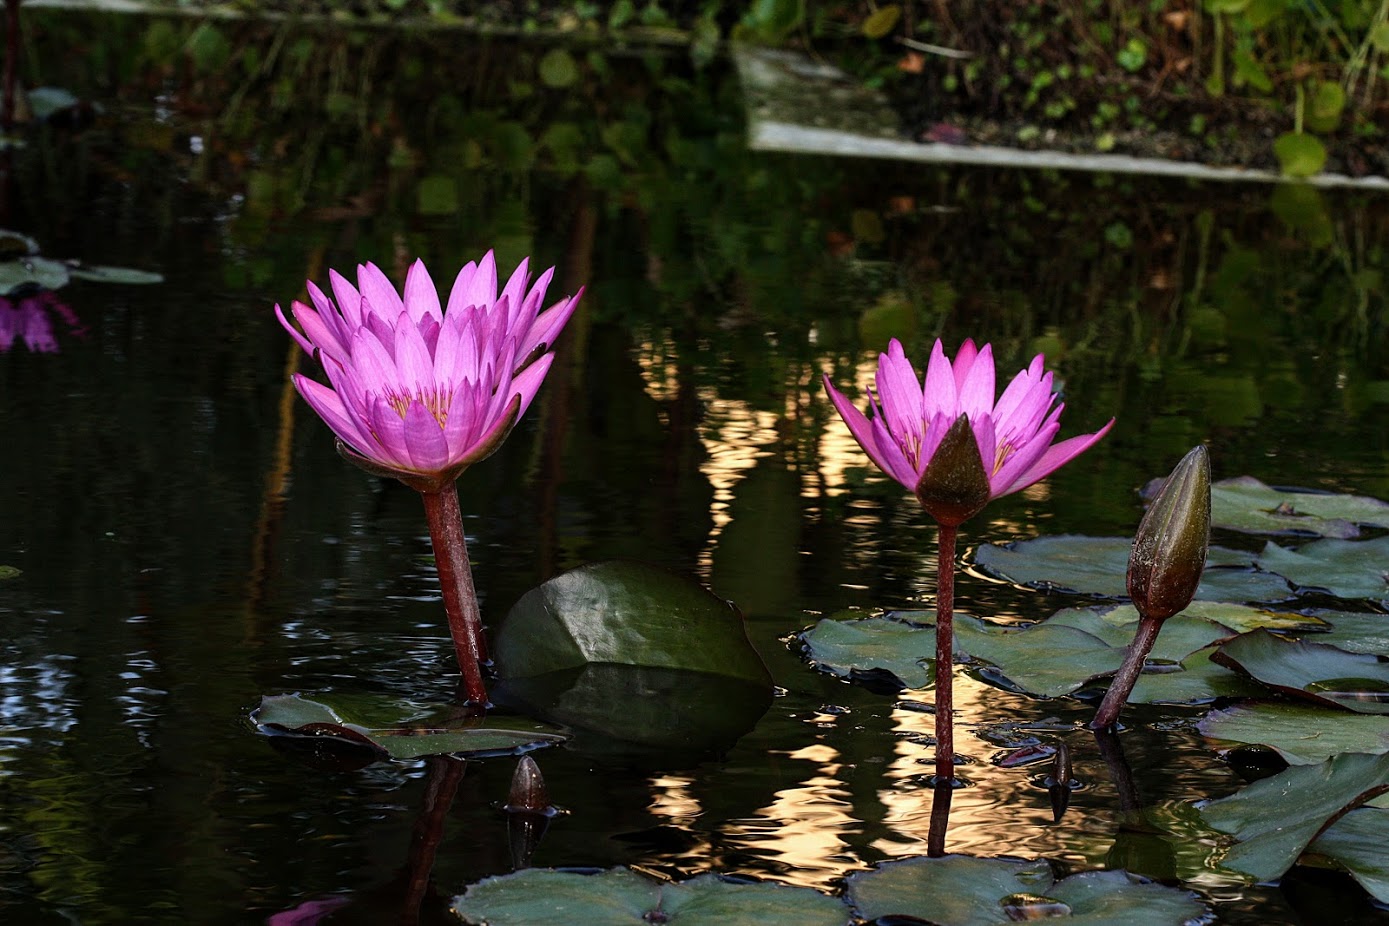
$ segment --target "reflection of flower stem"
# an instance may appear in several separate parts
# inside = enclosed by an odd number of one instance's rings
[[[951,780],[936,783],[933,792],[933,800],[928,830],[927,853],[928,857],[939,857],[944,855],[945,837],[954,789]]]
[[[411,926],[419,922],[421,906],[429,883],[438,847],[442,839],[445,820],[454,800],[458,785],[466,769],[466,760],[451,756],[430,756],[426,761],[428,768],[425,786],[424,807],[413,828],[407,875],[406,895],[400,918],[401,926]]]
[[[1124,754],[1121,742],[1116,732],[1111,728],[1095,729],[1094,735],[1102,758],[1105,762],[1118,793],[1121,812],[1130,813],[1138,811],[1143,806],[1133,779],[1132,771]]]
[[[1149,618],[1141,618],[1133,643],[1129,647],[1123,664],[1115,675],[1091,725],[1092,729],[1099,730],[1113,728],[1144,667],[1146,658],[1155,644],[1162,621]]]
[[[939,530],[937,611],[936,622],[936,700],[935,723],[936,747],[936,784],[950,786],[954,775],[953,724],[953,605],[956,537],[958,529],[956,525],[942,523]]]
[[[456,485],[450,481],[437,492],[422,492],[451,635],[462,674],[466,699],[474,703],[486,704],[487,696],[479,664],[487,657],[479,609],[471,572]]]

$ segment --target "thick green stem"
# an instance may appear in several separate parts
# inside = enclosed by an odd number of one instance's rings
[[[953,610],[955,555],[957,525],[941,524],[939,533],[937,610],[936,619],[936,700],[935,720],[936,742],[936,783],[949,785],[954,779],[953,724]]]
[[[1094,731],[1112,728],[1116,723],[1120,712],[1132,691],[1143,669],[1146,658],[1154,646],[1162,621],[1141,617],[1135,639],[1128,649],[1124,662],[1114,677],[1097,713],[1090,726]]]
[[[456,488],[452,482],[436,492],[422,492],[451,634],[461,672],[465,697],[470,703],[487,704],[487,694],[481,671],[481,662],[487,658],[477,597],[473,583]]]

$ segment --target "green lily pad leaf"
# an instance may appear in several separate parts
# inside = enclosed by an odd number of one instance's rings
[[[994,625],[964,613],[955,613],[955,654],[991,664],[994,670],[983,673],[987,679],[1038,697],[1059,697],[1073,693],[1090,681],[1111,675],[1118,669],[1133,638],[1133,627],[1108,621],[1105,609],[1066,609],[1040,624],[1023,627]],[[930,612],[896,612],[887,616],[857,620],[824,619],[802,637],[807,655],[821,670],[854,680],[874,671],[891,673],[904,687],[919,688],[933,684],[935,641]],[[1151,674],[1144,674],[1129,701],[1136,703],[1195,703],[1223,696],[1256,695],[1260,688],[1227,668],[1211,664],[1206,646],[1235,634],[1230,628],[1182,613],[1166,622],[1150,658]]]
[[[1267,610],[1256,606],[1228,602],[1194,601],[1180,613],[1183,617],[1203,619],[1230,629],[1232,635],[1260,628],[1281,631],[1330,631],[1332,626],[1315,612],[1311,614]],[[1137,610],[1131,603],[1111,606],[1099,606],[1093,610],[1108,624],[1123,628],[1131,637],[1140,619]],[[1377,615],[1385,619],[1385,627],[1389,630],[1389,617]]]
[[[1333,820],[1371,797],[1389,791],[1389,754],[1373,755],[1352,753],[1339,755],[1314,765],[1293,765],[1279,773],[1252,783],[1233,795],[1205,804],[1201,809],[1202,818],[1218,830],[1235,836],[1239,841],[1224,852],[1219,862],[1222,867],[1247,874],[1261,881],[1279,877],[1294,864],[1311,841]]]
[[[1306,850],[1324,857],[1343,868],[1380,903],[1389,903],[1389,855],[1385,851],[1385,833],[1389,831],[1389,810],[1363,806],[1348,813],[1315,839]]]
[[[583,566],[555,577],[526,593],[509,611],[496,636],[493,653],[499,678],[510,679],[544,675],[600,664],[661,668],[733,679],[770,688],[772,677],[748,639],[743,619],[735,607],[694,582],[649,565],[633,562],[611,561]]]
[[[362,746],[372,744],[383,752],[379,757],[404,760],[431,755],[489,755],[512,754],[565,741],[567,737],[555,729],[525,718],[491,715],[484,717],[457,716],[457,709],[451,706],[441,708],[390,698],[341,698],[328,694],[331,704],[293,694],[263,697],[260,707],[251,713],[251,720],[267,735],[295,735],[332,738]],[[394,724],[383,721],[385,715],[398,718]]]
[[[1207,909],[1192,893],[1150,882],[1121,870],[1082,872],[1058,881],[1047,862],[956,856],[934,858],[919,857],[884,863],[871,872],[851,874],[846,882],[847,899],[861,919],[870,920],[892,916],[911,916],[941,926],[989,926],[1038,917],[1027,916],[1030,907],[1047,915],[1061,915],[1070,923],[1099,925],[1126,922],[1179,925],[1206,916]]]
[[[22,570],[12,566],[0,564],[0,580],[12,579],[22,574]]]
[[[1261,702],[1234,706],[1207,714],[1197,726],[1202,735],[1222,743],[1263,746],[1276,751],[1291,765],[1317,764],[1339,754],[1348,753],[1380,754],[1389,752],[1389,717],[1364,714],[1350,714],[1310,705]]]
[[[487,878],[470,886],[454,901],[453,909],[466,923],[489,926],[648,926],[656,921],[674,926],[752,926],[772,922],[794,923],[798,926],[845,926],[851,918],[842,902],[812,889],[767,883],[734,882],[710,873],[679,883],[657,881],[619,867],[591,874],[533,868],[502,876]]]
[[[859,619],[823,619],[800,637],[807,657],[820,669],[843,678],[852,678],[857,674],[876,670],[889,672],[907,688],[922,688],[933,684],[935,676],[934,661],[935,648],[934,627],[913,623],[890,616]]]
[[[1389,556],[1389,536],[1367,541],[1354,541],[1330,538],[1311,542],[1294,551],[1269,542],[1255,562],[1262,569],[1282,576],[1301,588],[1321,588],[1340,598],[1380,600],[1389,599],[1389,575],[1384,568]]]
[[[1246,476],[1218,481],[1212,485],[1212,522],[1214,526],[1257,534],[1297,534],[1308,533],[1345,539],[1357,536],[1359,524],[1389,528],[1389,503],[1371,497],[1273,488],[1252,477]]]
[[[29,255],[18,259],[0,262],[0,294],[8,294],[21,287],[28,286],[35,286],[50,290],[56,290],[68,284],[70,277],[69,267],[62,262],[35,255]]]
[[[1022,585],[1114,598],[1127,597],[1126,572],[1132,541],[1127,538],[1067,535],[1040,538],[1003,545],[985,544],[976,549],[975,562],[989,574]],[[1292,591],[1281,577],[1249,569],[1251,557],[1247,554],[1221,547],[1211,547],[1207,559],[1207,567],[1195,596],[1198,600],[1236,602],[1274,602],[1292,598]]]
[[[1315,642],[1329,643],[1349,652],[1374,654],[1389,657],[1389,615],[1376,612],[1352,612],[1329,610],[1317,610],[1311,614],[1328,625],[1327,633],[1317,635]]]
[[[1282,638],[1262,630],[1256,630],[1227,641],[1212,658],[1218,663],[1241,672],[1284,694],[1326,706],[1339,707],[1366,714],[1389,714],[1389,664],[1372,654],[1352,653],[1331,645]]]
[[[71,277],[88,281],[137,285],[144,285],[160,283],[164,281],[163,275],[158,273],[128,268],[94,265],[70,264]]]
[[[674,761],[675,754],[694,755],[727,749],[754,727],[774,698],[770,686],[698,672],[665,668],[606,664],[592,664],[575,669],[504,680],[490,693],[497,704],[571,728],[589,752],[604,747],[624,752],[631,746],[659,750],[667,761]],[[593,743],[593,734],[608,742]]]

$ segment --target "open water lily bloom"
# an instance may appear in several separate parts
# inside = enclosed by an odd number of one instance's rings
[[[971,339],[964,342],[952,363],[937,339],[922,383],[896,338],[880,358],[876,376],[877,396],[870,394],[871,420],[832,385],[827,375],[824,382],[835,406],[859,444],[879,468],[918,495],[928,467],[952,425],[964,415],[968,420],[988,483],[988,499],[1016,492],[1042,479],[1096,443],[1113,426],[1113,418],[1101,430],[1052,443],[1059,431],[1059,418],[1064,406],[1052,391],[1053,373],[1044,370],[1044,356],[1038,354],[1027,368],[1017,374],[995,401],[995,368],[990,344],[979,350]]]
[[[291,311],[302,332],[275,306],[278,319],[301,346],[321,362],[329,386],[295,373],[295,388],[361,463],[399,477],[429,483],[450,480],[495,450],[535,396],[553,360],[552,344],[578,304],[582,291],[541,311],[553,267],[531,284],[527,260],[523,260],[499,292],[495,257],[490,251],[478,262],[469,262],[457,275],[445,305],[423,262],[417,260],[409,269],[402,294],[371,262],[358,266],[356,286],[337,272],[330,272],[332,299],[310,281],[307,286],[312,306],[295,301]]]

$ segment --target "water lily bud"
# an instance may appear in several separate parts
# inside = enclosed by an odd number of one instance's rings
[[[942,525],[957,526],[981,511],[991,498],[990,480],[984,468],[978,443],[967,415],[960,415],[952,424],[942,439],[915,488],[915,493],[924,510]]]
[[[1196,592],[1206,562],[1211,519],[1210,466],[1205,446],[1197,446],[1182,459],[1160,489],[1138,527],[1130,557],[1127,576],[1129,596],[1144,620],[1163,621],[1187,607]]]
[[[552,809],[543,777],[536,762],[529,756],[523,756],[519,761],[513,778],[505,810],[514,812],[547,813]]]

